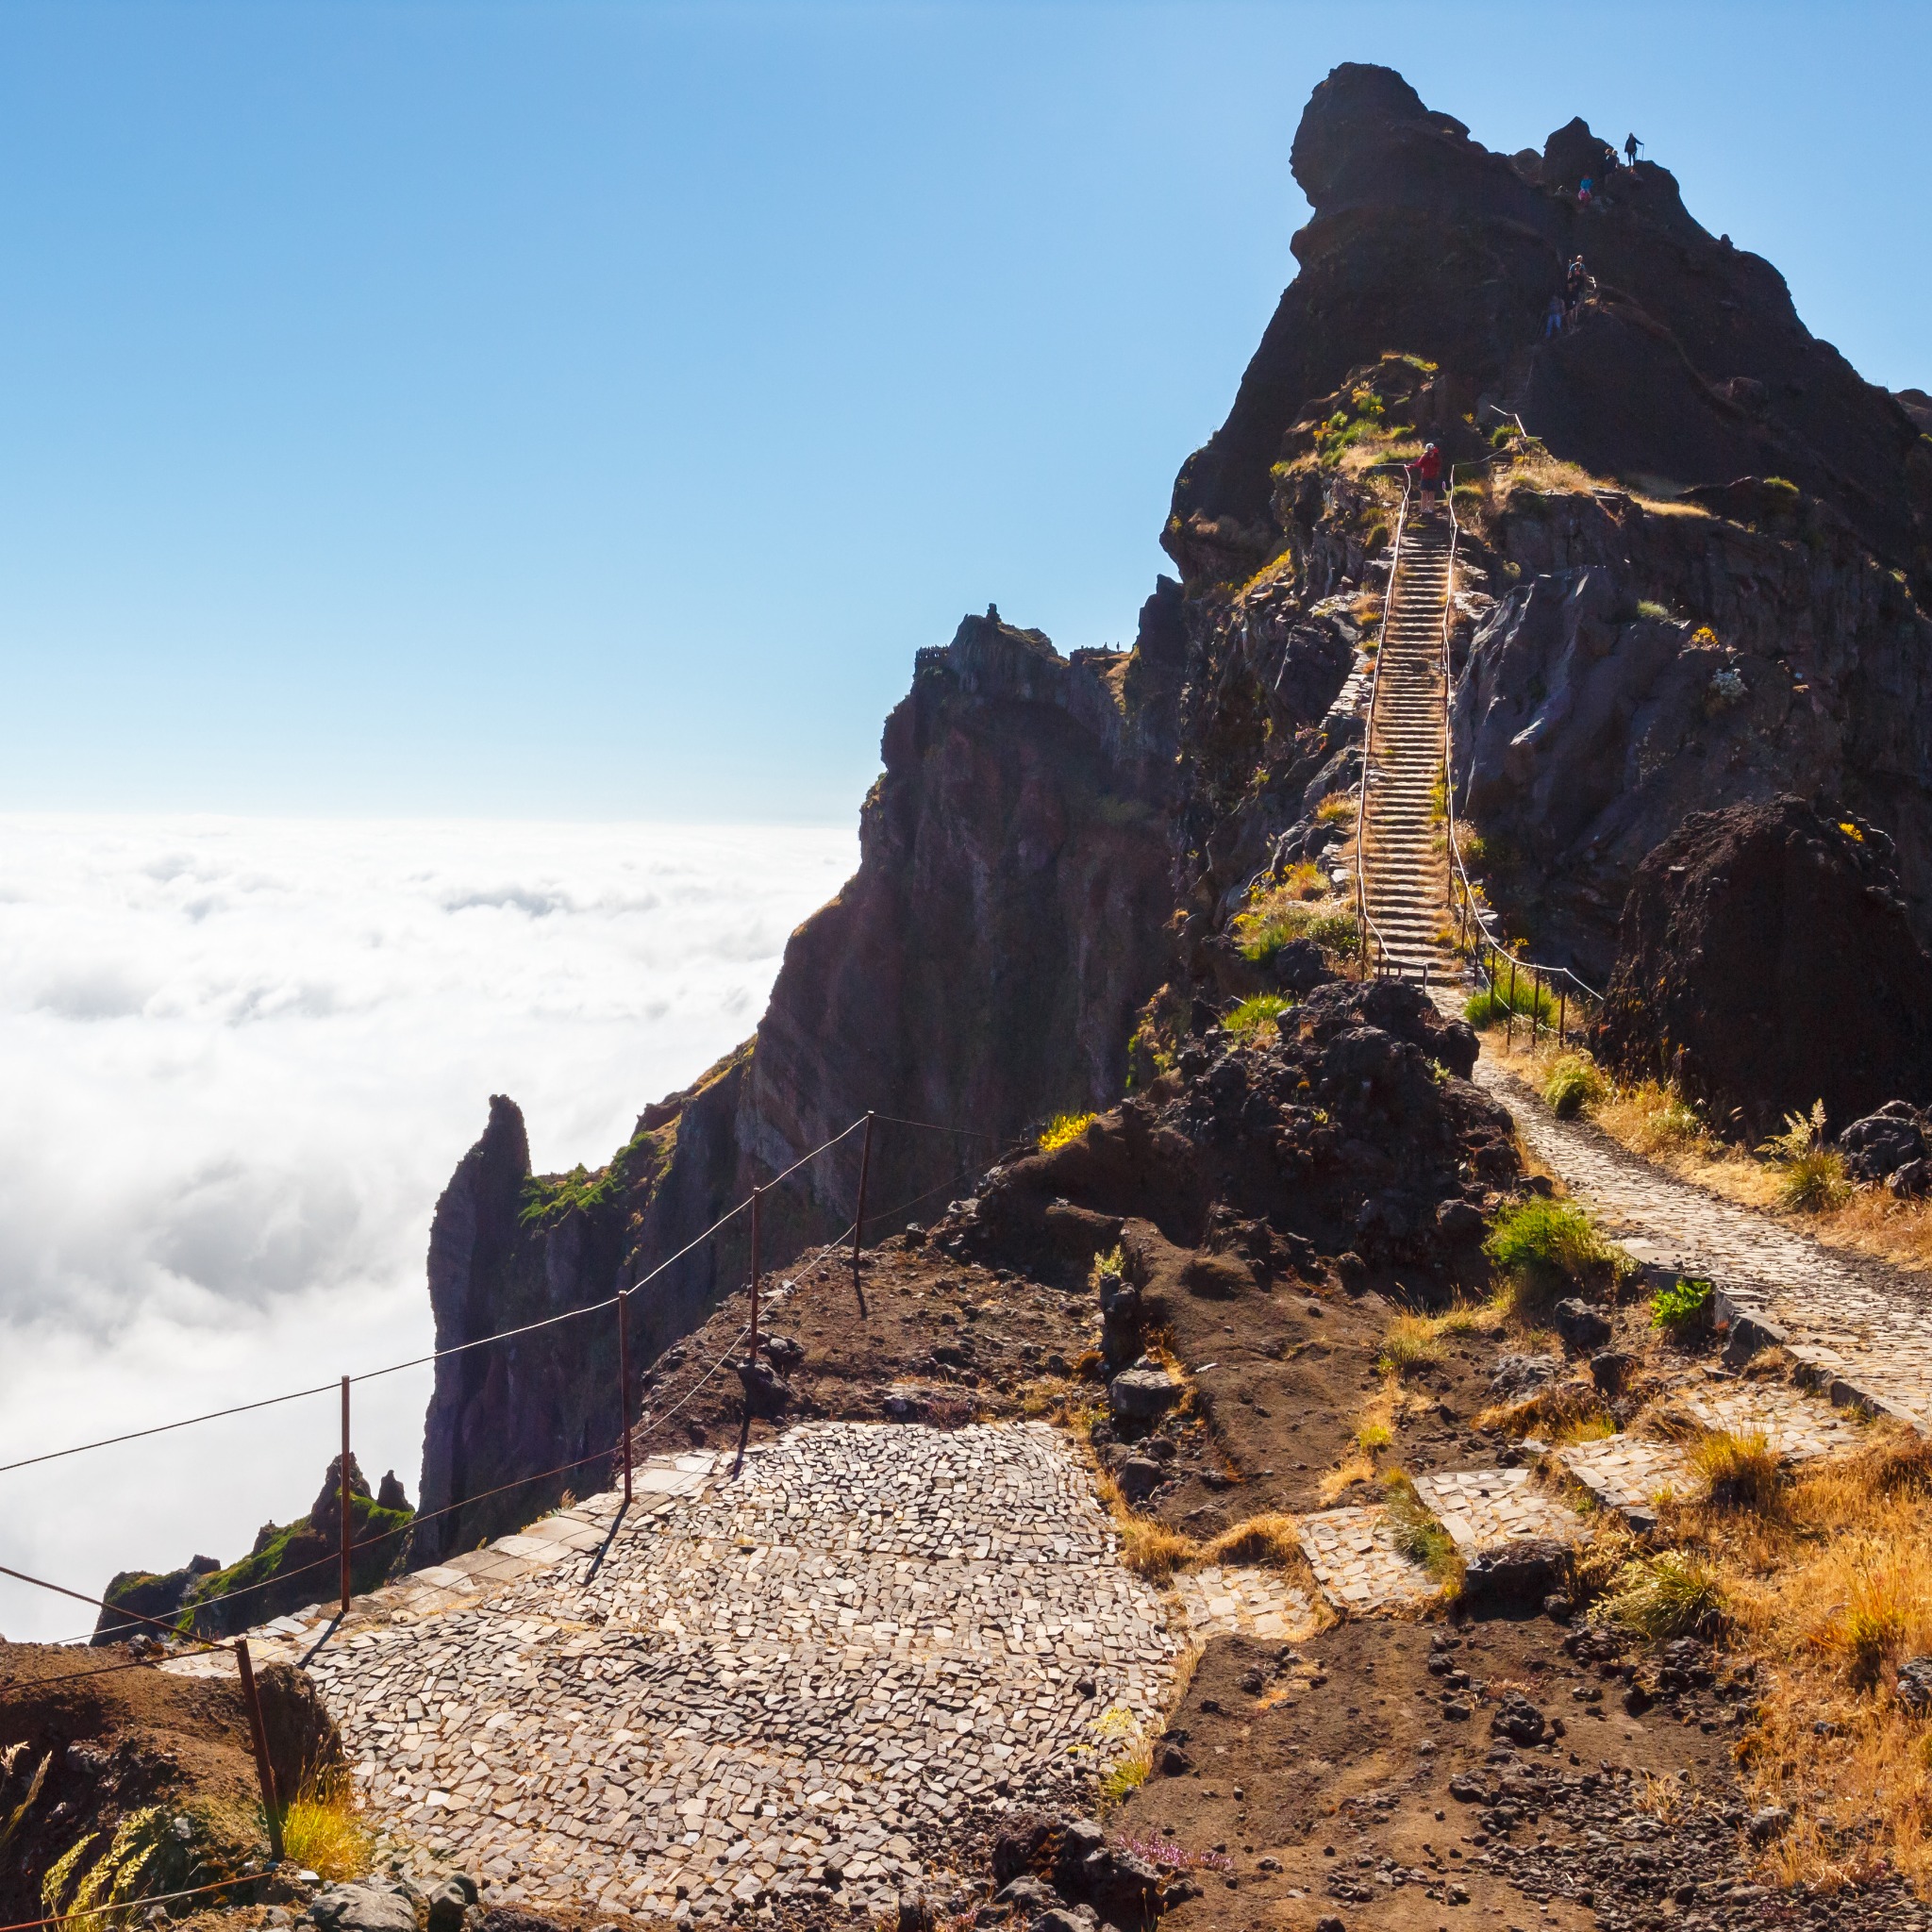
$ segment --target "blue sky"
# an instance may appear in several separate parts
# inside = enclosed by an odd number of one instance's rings
[[[1339,58],[1385,58],[1494,147],[1532,144],[1577,110],[1616,139],[1633,126],[1680,176],[1693,212],[1785,270],[1805,318],[1877,381],[1932,385],[1922,189],[1932,8],[1846,6],[1521,7],[654,4],[9,0],[0,18],[0,808],[849,821],[875,765],[879,722],[907,687],[911,653],[989,601],[1069,646],[1124,639],[1161,561],[1155,541],[1175,467],[1218,422],[1291,265],[1287,241],[1304,214],[1287,155],[1307,91]]]

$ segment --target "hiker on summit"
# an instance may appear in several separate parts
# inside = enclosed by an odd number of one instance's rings
[[[1628,165],[1634,168],[1643,144],[1633,132],[1626,135],[1624,152]]]

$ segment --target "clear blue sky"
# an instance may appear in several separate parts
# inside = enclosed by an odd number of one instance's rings
[[[1924,183],[1932,8],[1842,5],[1501,6],[653,4],[12,0],[0,10],[0,808],[848,820],[875,767],[878,724],[908,685],[911,653],[989,601],[1069,646],[1123,639],[1161,561],[1155,541],[1176,465],[1217,424],[1291,265],[1288,238],[1305,215],[1287,157],[1307,91],[1337,59],[1387,59],[1493,147],[1530,145],[1578,110],[1617,140],[1632,126],[1682,179],[1692,211],[1784,269],[1805,318],[1877,381],[1932,385]]]

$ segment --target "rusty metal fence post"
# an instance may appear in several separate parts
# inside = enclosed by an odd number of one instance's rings
[[[236,1640],[234,1645],[243,1699],[247,1714],[271,1851],[275,1862],[280,1864],[285,1857],[281,1814],[258,1693],[247,1641],[243,1638]]]
[[[760,1244],[760,1203],[762,1189],[755,1186],[752,1193],[751,1234],[751,1311],[749,1361],[756,1363],[759,1346]]]
[[[861,1316],[866,1312],[860,1275],[860,1258],[874,1119],[874,1111],[869,1109],[866,1116],[857,1196],[851,1257],[852,1281]]]
[[[629,1381],[627,1338],[626,1300],[627,1291],[620,1289],[617,1296],[618,1370],[620,1407],[620,1434],[623,1457],[623,1495],[625,1507],[628,1508],[632,1501],[632,1449],[628,1400]]]
[[[341,1613],[344,1618],[349,1614],[352,1593],[351,1441],[350,1377],[345,1374],[341,1378],[341,1442],[339,1489],[341,1501],[340,1571]]]

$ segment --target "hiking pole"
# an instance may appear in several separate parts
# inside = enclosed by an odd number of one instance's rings
[[[243,1699],[248,1719],[271,1852],[275,1862],[279,1865],[285,1858],[281,1819],[272,1762],[270,1757],[263,1717],[247,1640],[238,1638],[234,1644]]]
[[[620,1290],[617,1299],[619,1398],[620,1402],[620,1433],[623,1445],[623,1486],[624,1507],[626,1510],[632,1503],[632,1450],[628,1405],[628,1389],[629,1383],[627,1344],[626,1291]]]
[[[350,1377],[345,1374],[341,1378],[341,1447],[340,1472],[341,1521],[340,1533],[340,1571],[341,1614],[345,1619],[350,1611],[352,1590],[352,1540],[350,1501],[351,1433]]]
[[[862,1319],[867,1314],[860,1277],[860,1254],[874,1119],[874,1112],[869,1109],[865,1119],[865,1130],[862,1143],[852,1244],[851,1263],[854,1291]]]

